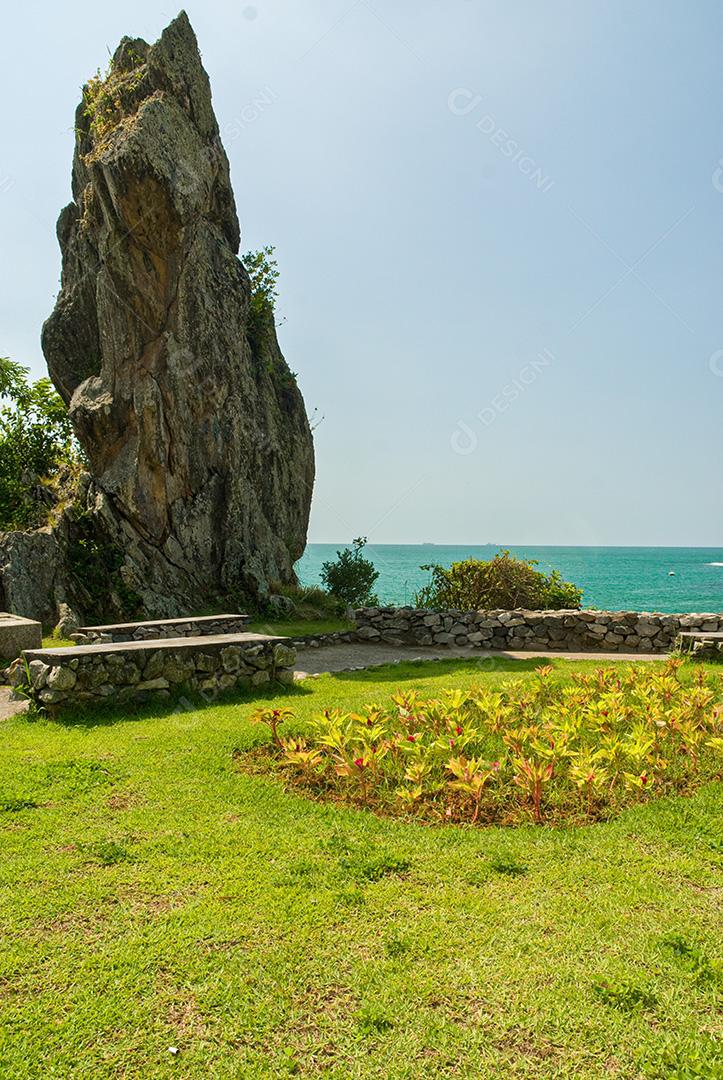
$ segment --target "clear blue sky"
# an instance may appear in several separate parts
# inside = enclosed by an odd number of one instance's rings
[[[273,242],[281,265],[281,343],[308,402],[324,418],[316,432],[318,477],[309,539],[342,541],[364,532],[375,542],[723,545],[720,444],[723,403],[723,77],[723,7],[712,0],[509,1],[469,0],[259,0],[255,4],[192,1],[185,5],[199,39],[231,165],[245,249]],[[44,371],[38,333],[58,289],[59,257],[54,231],[57,213],[69,198],[73,114],[82,84],[126,33],[154,40],[178,9],[149,0],[106,5],[76,0],[57,5],[29,1],[4,11],[3,134],[0,150],[0,351]]]

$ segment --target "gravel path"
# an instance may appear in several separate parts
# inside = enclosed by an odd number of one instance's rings
[[[372,667],[404,661],[462,658],[487,662],[484,667],[490,668],[496,658],[530,659],[539,657],[541,661],[553,659],[580,660],[623,661],[642,660],[649,661],[662,659],[661,654],[633,653],[538,651],[508,651],[500,652],[464,647],[440,647],[406,646],[402,647],[380,644],[353,643],[309,648],[298,648],[296,678],[300,679],[306,676]]]

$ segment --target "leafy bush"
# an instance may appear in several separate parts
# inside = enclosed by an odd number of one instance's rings
[[[331,595],[343,602],[353,607],[374,606],[378,601],[372,590],[379,576],[378,572],[371,561],[364,557],[363,551],[367,541],[366,537],[354,538],[352,547],[337,551],[336,561],[326,561],[322,564],[321,579]]]
[[[41,498],[42,488],[52,482],[69,463],[78,461],[71,426],[65,405],[47,377],[30,384],[27,369],[7,358],[0,358],[0,397],[3,403],[0,407],[0,529],[21,529],[44,524],[54,499],[49,491],[47,500]]]
[[[435,609],[479,610],[523,608],[528,610],[567,609],[579,608],[582,600],[582,590],[563,580],[556,570],[548,575],[535,569],[538,561],[517,559],[504,550],[488,561],[470,559],[454,563],[448,569],[436,564],[422,566],[431,572],[431,582],[415,596],[416,606]]]
[[[428,700],[415,691],[395,695],[388,704],[369,705],[359,714],[328,710],[314,719],[307,738],[285,737],[280,729],[294,719],[291,710],[260,710],[253,719],[271,728],[276,758],[286,778],[310,791],[389,812],[408,814],[442,822],[495,822],[511,824],[529,820],[597,820],[624,806],[648,799],[651,793],[686,792],[723,774],[723,707],[720,681],[698,671],[691,685],[679,681],[680,660],[670,660],[661,671],[632,667],[624,671],[601,669],[592,674],[574,674],[572,685],[553,682],[551,666],[537,668],[535,682],[514,681],[499,689],[447,690],[441,699]]]
[[[274,310],[278,293],[277,286],[279,275],[277,262],[274,256],[275,247],[268,245],[255,251],[246,252],[242,257],[242,262],[249,275],[251,290],[247,329],[248,338],[254,353],[259,354],[273,324]]]
[[[249,275],[251,286],[251,307],[253,312],[265,314],[272,313],[274,309],[278,293],[277,284],[279,276],[278,265],[274,256],[275,248],[271,245],[267,245],[258,250],[246,252],[242,257],[242,261]]]

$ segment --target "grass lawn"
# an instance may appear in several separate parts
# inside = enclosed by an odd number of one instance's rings
[[[574,828],[433,828],[286,794],[275,779],[240,772],[232,754],[265,741],[268,732],[247,722],[259,698],[178,711],[170,705],[147,707],[135,717],[95,712],[55,721],[17,717],[3,724],[0,800],[2,835],[0,1006],[0,1077],[14,1078],[284,1077],[632,1077],[711,1078],[723,1076],[721,1031],[723,856],[723,785],[709,785],[691,798],[653,801],[604,824]],[[327,705],[352,709],[411,685],[429,693],[531,671],[540,661],[501,661],[490,671],[471,661],[450,661],[320,677],[277,699],[303,717]],[[558,676],[597,665],[556,660]]]
[[[77,643],[70,639],[61,637],[51,633],[43,636],[42,647],[46,649],[52,648],[69,647],[77,647]]]

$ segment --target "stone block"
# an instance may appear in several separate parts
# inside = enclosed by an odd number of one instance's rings
[[[66,692],[70,690],[75,686],[77,679],[76,673],[69,668],[64,666],[57,666],[51,668],[46,677],[46,681],[48,688],[58,692]]]
[[[10,613],[0,612],[0,658],[14,660],[25,650],[36,649],[42,647],[42,626],[40,622],[20,617]]]
[[[229,673],[238,671],[241,665],[241,655],[242,651],[240,646],[230,646],[221,650],[220,654],[222,666],[225,672]]]
[[[285,644],[276,644],[273,650],[273,661],[276,666],[280,668],[291,668],[296,662],[296,650]]]
[[[146,691],[155,691],[169,688],[169,681],[161,676],[156,678],[142,681],[137,684],[136,688],[139,692]]]

